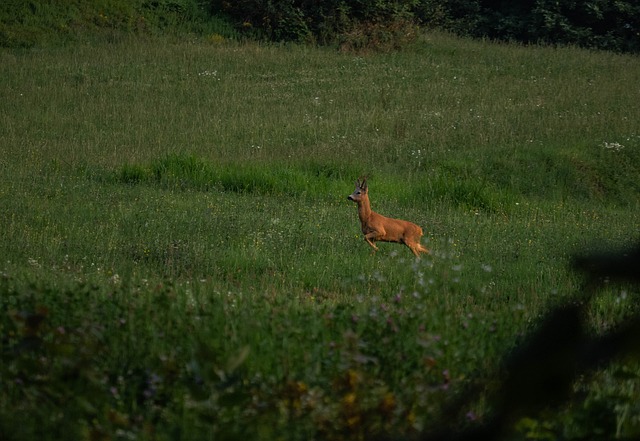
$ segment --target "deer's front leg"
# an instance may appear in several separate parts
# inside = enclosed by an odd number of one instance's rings
[[[378,247],[376,246],[374,242],[377,237],[378,237],[378,233],[376,233],[375,231],[369,233],[364,236],[367,243],[376,251],[378,250]]]

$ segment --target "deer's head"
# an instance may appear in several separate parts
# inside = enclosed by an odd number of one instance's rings
[[[366,182],[366,178],[363,178],[361,182],[360,179],[356,180],[355,185],[355,189],[352,194],[348,196],[348,200],[355,202],[360,202],[363,198],[367,196],[368,191],[368,187]]]

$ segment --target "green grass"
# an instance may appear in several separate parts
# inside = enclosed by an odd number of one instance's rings
[[[411,436],[437,420],[442,404],[467,383],[489,379],[502,354],[521,339],[547,310],[575,294],[581,282],[568,266],[571,254],[596,246],[612,249],[637,238],[640,185],[639,72],[638,58],[577,50],[496,45],[431,34],[400,53],[359,56],[300,46],[269,46],[189,39],[126,39],[117,43],[0,51],[0,229],[2,392],[0,396],[0,430],[19,439],[44,439],[136,436],[141,439],[280,438],[358,438],[387,433]],[[593,393],[541,427],[570,439],[589,429],[627,436],[637,429],[637,363],[632,362],[601,372]],[[355,205],[346,200],[356,177],[368,174],[373,210],[421,224],[432,255],[416,262],[406,247],[383,243],[375,256],[361,238]],[[610,287],[590,305],[587,321],[595,333],[603,332],[636,312],[633,288]],[[537,415],[530,415],[528,434],[538,436]],[[491,402],[470,408],[481,417],[491,410]],[[626,383],[615,380],[618,370],[626,371]]]

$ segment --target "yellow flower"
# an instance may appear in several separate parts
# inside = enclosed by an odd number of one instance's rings
[[[354,389],[358,383],[360,379],[358,372],[351,369],[349,369],[347,373],[347,382],[348,386],[352,389]]]
[[[355,405],[357,398],[356,394],[352,392],[344,396],[342,400],[343,405],[347,408],[351,408]]]
[[[360,420],[360,416],[359,415],[355,415],[349,418],[348,418],[346,422],[348,427],[353,427],[359,424]]]
[[[224,36],[220,35],[221,34],[214,33],[208,37],[209,42],[215,44],[224,42],[225,39]]]
[[[381,412],[386,413],[390,413],[394,410],[396,406],[396,402],[395,397],[392,392],[387,392],[382,399],[379,406]]]

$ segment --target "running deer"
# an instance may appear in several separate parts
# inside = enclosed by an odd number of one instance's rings
[[[420,244],[420,240],[423,233],[422,229],[416,224],[404,220],[388,218],[372,211],[370,205],[368,194],[368,188],[365,177],[360,183],[359,178],[355,183],[355,190],[347,199],[357,203],[359,218],[361,222],[361,229],[367,243],[373,248],[375,253],[379,248],[375,245],[376,241],[394,242],[404,244],[412,251],[415,256],[420,257],[420,253],[430,253],[429,250]]]

